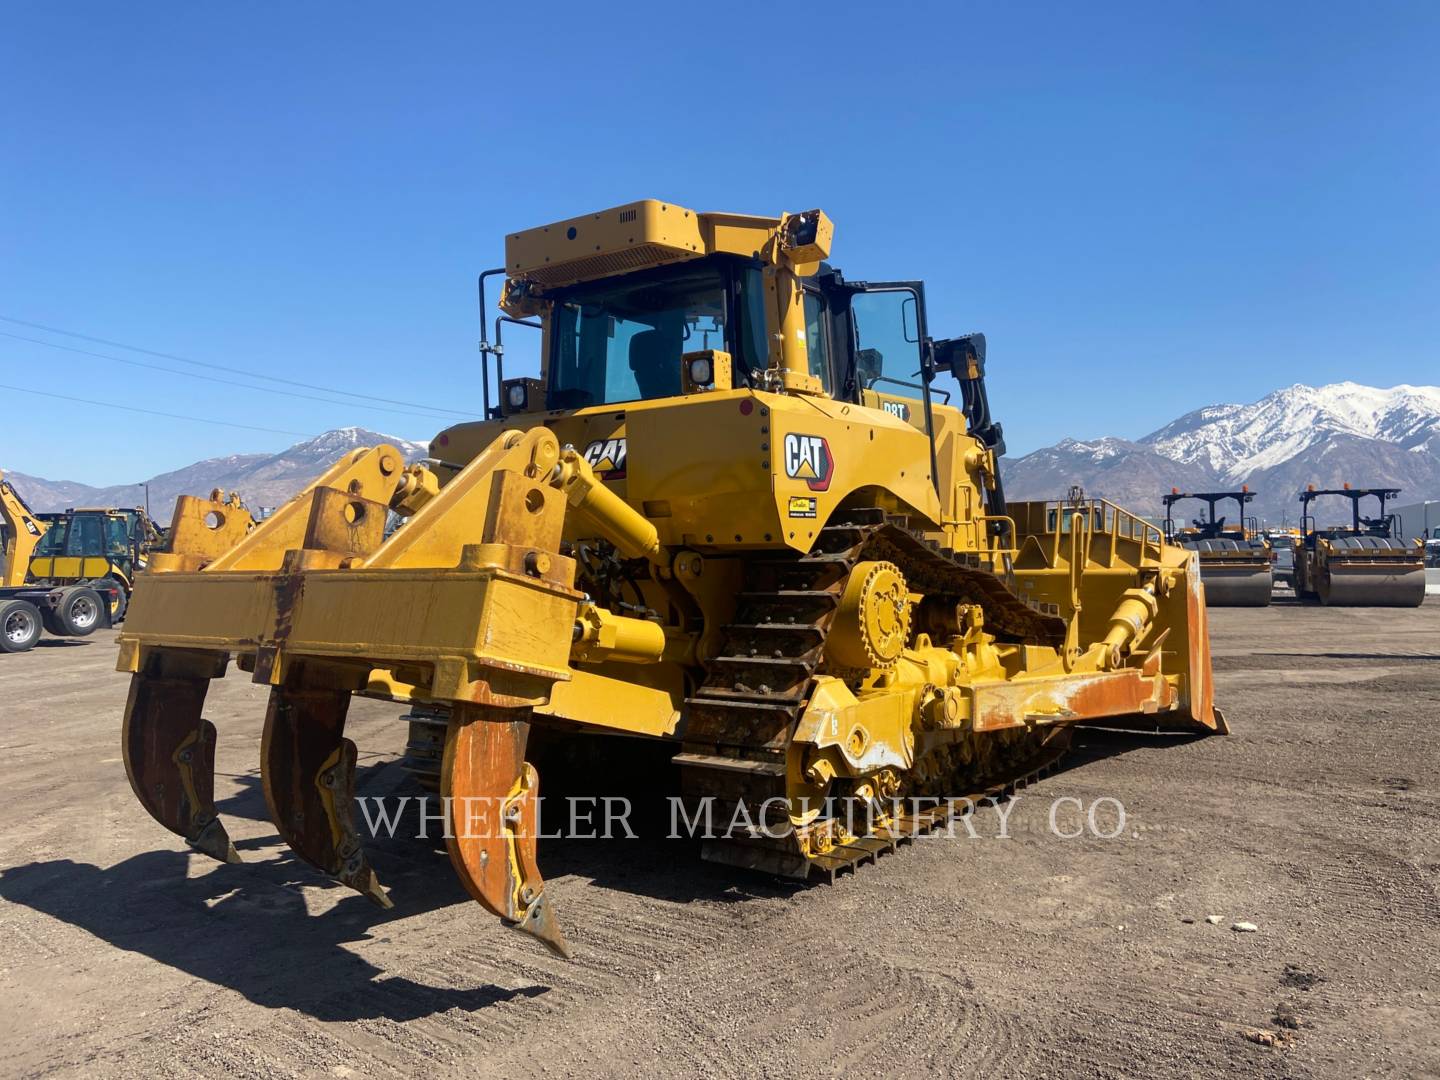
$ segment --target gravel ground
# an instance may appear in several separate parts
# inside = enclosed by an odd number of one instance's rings
[[[0,660],[0,1075],[146,1076],[755,1075],[1160,1076],[1440,1076],[1440,602],[1412,612],[1287,606],[1213,613],[1218,696],[1235,732],[1225,739],[1081,733],[1066,766],[1004,809],[979,812],[975,838],[928,839],[834,885],[800,888],[698,862],[688,842],[545,841],[540,859],[577,958],[565,963],[503,928],[462,895],[442,851],[411,838],[372,844],[373,862],[397,904],[383,912],[289,857],[268,823],[256,773],[264,692],[235,674],[214,687],[208,714],[221,729],[216,793],[247,866],[229,867],[187,854],[133,802],[117,749],[126,678],[113,673],[113,634]],[[403,793],[410,781],[395,763],[406,736],[393,705],[357,702],[349,730],[361,749],[360,794]],[[1120,836],[1061,839],[1048,828],[1058,798],[1121,801],[1127,814]],[[1067,801],[1055,820],[1066,831],[1085,821]],[[1118,823],[1112,802],[1099,804],[1096,822],[1106,832]]]

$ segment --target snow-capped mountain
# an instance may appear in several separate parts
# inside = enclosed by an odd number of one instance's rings
[[[1178,463],[1143,445],[1112,437],[1089,441],[1065,440],[1013,462],[1002,460],[1007,496],[1024,498],[1054,498],[1065,495],[1072,484],[1081,484],[1088,494],[1128,507],[1144,507],[1158,497],[1157,493],[1176,485],[1204,489],[1214,481],[1213,471],[1203,464]]]
[[[185,494],[207,496],[213,488],[239,492],[251,508],[278,506],[300,490],[348,450],[385,443],[396,446],[410,461],[427,456],[429,445],[356,427],[348,427],[330,431],[296,444],[277,454],[240,454],[206,460],[148,479],[152,512],[162,524],[167,524],[176,495]],[[6,476],[35,512],[49,512],[76,506],[133,506],[142,504],[145,496],[143,484],[96,487],[70,481],[50,481],[16,472],[7,472]]]
[[[1166,457],[1185,462],[1203,462],[1228,482],[1236,482],[1258,471],[1280,465],[1340,434],[1423,450],[1440,436],[1440,387],[1402,385],[1385,390],[1344,381],[1317,388],[1298,384],[1270,394],[1251,405],[1214,405],[1191,412],[1138,441]]]
[[[1346,382],[1317,387],[1298,385],[1278,390],[1253,403],[1211,405],[1192,411],[1135,442],[1110,437],[1086,442],[1067,440],[1004,464],[1007,495],[1019,498],[1055,498],[1074,484],[1147,515],[1159,513],[1161,495],[1173,486],[1188,490],[1225,490],[1248,484],[1258,495],[1251,508],[1274,522],[1295,514],[1297,492],[1310,482],[1319,486],[1400,487],[1403,502],[1440,498],[1440,387],[1402,385],[1386,389]]]

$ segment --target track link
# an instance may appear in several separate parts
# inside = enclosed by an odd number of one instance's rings
[[[801,878],[817,874],[833,879],[949,822],[957,810],[944,800],[931,811],[891,817],[885,828],[858,837],[843,829],[833,834],[842,842],[814,854],[802,832],[788,828],[788,818],[775,812],[785,804],[789,752],[795,731],[824,661],[824,645],[849,573],[862,558],[895,562],[918,592],[984,606],[988,626],[1024,641],[1063,642],[1064,620],[1023,601],[977,557],[943,551],[876,508],[839,515],[821,530],[810,553],[798,556],[758,558],[749,563],[733,622],[724,628],[721,651],[707,665],[706,679],[687,703],[687,724],[681,751],[675,756],[689,813],[701,816],[704,799],[725,819],[709,818],[713,830],[721,832],[735,819],[769,827],[774,837],[745,831],[706,840],[701,852],[706,859]],[[962,806],[1030,781],[1057,761],[1059,740],[1051,740],[1033,762],[1019,762],[1004,775],[977,784],[974,778],[955,777],[957,788],[974,794],[947,796]]]

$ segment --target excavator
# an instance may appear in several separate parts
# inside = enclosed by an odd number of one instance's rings
[[[1295,543],[1294,577],[1296,596],[1330,606],[1415,607],[1422,605],[1426,590],[1423,540],[1405,541],[1395,515],[1386,513],[1386,503],[1400,494],[1399,488],[1352,488],[1347,482],[1341,489],[1319,489],[1310,484],[1301,494],[1301,536]],[[1350,523],[1319,529],[1310,504],[1322,497],[1348,498],[1351,508]],[[1367,498],[1377,499],[1380,511],[1376,517],[1362,517],[1361,504]]]
[[[411,464],[390,444],[353,450],[225,551],[192,552],[181,534],[136,583],[117,668],[131,675],[120,743],[133,792],[151,817],[196,850],[221,861],[240,861],[214,800],[215,725],[204,717],[207,687],[234,667],[268,691],[261,754],[262,784],[274,828],[300,859],[385,907],[392,902],[367,858],[355,810],[356,745],[343,734],[355,695],[395,702],[444,726],[442,747],[433,760],[451,863],[470,895],[507,926],[571,955],[536,853],[542,754],[556,748],[606,746],[636,762],[664,753],[644,787],[663,792],[670,775],[703,859],[795,879],[833,879],[957,818],[967,797],[1013,790],[1051,767],[1078,724],[1204,734],[1228,730],[1214,703],[1205,604],[1196,552],[1168,543],[1159,528],[1102,499],[1007,502],[998,467],[1004,436],[987,400],[985,336],[931,337],[923,282],[850,280],[829,262],[834,225],[821,210],[770,217],[696,212],[672,203],[644,200],[507,235],[504,265],[480,276],[503,278],[494,342],[482,341],[485,418],[438,432],[427,460]],[[539,378],[503,376],[500,326],[541,336]]]
[[[1162,497],[1166,512],[1164,530],[1167,541],[1197,552],[1208,606],[1269,606],[1272,593],[1272,554],[1270,545],[1253,518],[1246,518],[1245,506],[1256,497],[1245,484],[1239,491],[1213,492],[1182,492],[1176,487]],[[1177,528],[1172,513],[1175,503],[1195,499],[1206,504],[1207,510],[1189,526]],[[1238,505],[1238,521],[1227,526],[1225,517],[1217,516],[1217,504],[1231,500]]]

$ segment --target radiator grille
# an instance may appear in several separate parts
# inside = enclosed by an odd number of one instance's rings
[[[701,253],[683,253],[669,245],[648,244],[611,253],[572,260],[534,269],[524,276],[540,285],[559,285],[581,280],[591,280],[635,270],[660,263],[697,255]]]

